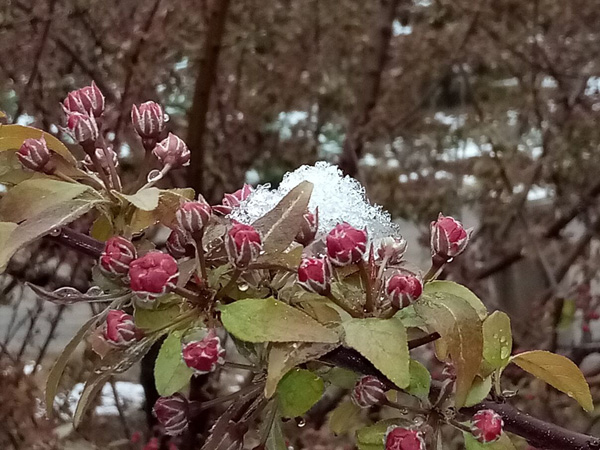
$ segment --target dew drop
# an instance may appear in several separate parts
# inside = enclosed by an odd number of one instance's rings
[[[249,285],[247,283],[243,283],[238,286],[239,291],[244,292],[245,292],[249,289]]]
[[[306,424],[306,422],[304,418],[300,417],[296,417],[295,419],[296,423],[299,428],[303,428]]]
[[[509,357],[510,355],[510,349],[507,347],[502,347],[500,351],[500,357],[503,359],[505,359]]]
[[[148,173],[147,180],[149,182],[151,182],[159,180],[162,178],[162,175],[160,171],[156,169],[154,169]]]
[[[164,113],[164,120],[165,124],[167,122],[169,122],[170,118],[170,116],[168,114]]]
[[[494,339],[498,339],[499,337],[499,336],[496,332],[493,336]]]
[[[50,236],[54,236],[55,237],[60,235],[61,233],[61,228],[54,228],[49,232]]]

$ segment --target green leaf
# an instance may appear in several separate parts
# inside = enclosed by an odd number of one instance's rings
[[[408,350],[406,330],[400,321],[392,318],[387,320],[371,318],[365,319],[353,319],[343,323],[346,344],[359,352],[394,383],[401,388],[407,387],[410,381],[409,364],[410,359]]]
[[[181,333],[177,332],[172,332],[163,343],[158,354],[155,364],[154,373],[156,389],[161,396],[169,396],[180,390],[188,384],[193,374],[193,370],[186,365],[182,357],[181,340]]]
[[[583,375],[577,365],[567,358],[547,351],[537,350],[525,352],[512,357],[511,361],[526,371],[549,384],[555,388],[573,398],[588,412],[594,409],[589,386]]]
[[[265,386],[265,394],[266,398],[270,398],[274,393],[280,380],[289,370],[298,365],[314,360],[335,349],[339,345],[336,343],[332,344],[320,343],[273,343],[269,352],[267,380]]]
[[[175,214],[181,203],[194,198],[194,191],[191,189],[173,189],[169,190],[161,190],[157,207],[152,210],[148,211],[141,209],[135,209],[129,225],[133,233],[137,233],[157,223],[161,223],[166,226],[170,226],[175,221]],[[209,242],[207,239],[205,243]]]
[[[75,198],[87,191],[90,187],[82,184],[59,181],[48,178],[31,178],[20,183],[11,189],[4,195],[0,201],[0,218],[5,221],[19,223],[26,219],[33,217],[46,210],[57,207],[59,205]]]
[[[455,401],[456,407],[459,408],[463,406],[474,378],[477,374],[482,360],[483,342],[482,323],[477,313],[467,301],[452,294],[440,293],[423,294],[420,300],[415,303],[415,310],[429,325],[432,331],[437,331],[442,337],[436,342],[438,358],[445,360],[449,354],[455,366],[457,374]]]
[[[226,329],[239,339],[250,342],[313,342],[334,343],[338,342],[339,338],[336,332],[325,327],[301,311],[273,298],[251,299],[240,300],[230,304],[221,306],[221,319]]]
[[[465,407],[470,407],[475,405],[479,403],[485,399],[488,395],[491,389],[492,385],[492,375],[484,378],[477,376],[474,380],[470,390],[465,401]]]
[[[134,194],[128,195],[113,191],[113,194],[122,199],[130,203],[140,210],[145,211],[153,211],[158,207],[159,203],[159,199],[161,191],[155,187],[151,187],[149,188],[143,189]]]
[[[150,332],[163,328],[173,322],[180,314],[181,310],[180,305],[176,304],[165,304],[167,305],[162,305],[155,309],[136,308],[134,312],[134,317],[136,326],[141,329]]]
[[[505,367],[509,362],[512,351],[512,341],[511,324],[509,316],[500,311],[494,311],[483,323],[483,356],[487,363],[495,369],[500,369]]]
[[[53,414],[53,409],[54,399],[56,396],[62,375],[71,356],[90,329],[95,326],[100,319],[101,314],[92,317],[83,325],[65,347],[55,362],[47,377],[45,393],[46,413],[49,418],[52,418]]]
[[[299,416],[307,412],[321,397],[324,391],[324,383],[322,379],[310,371],[301,369],[294,369],[286,374],[281,380],[277,388],[277,398],[279,403],[281,414],[285,417],[294,417]]]
[[[427,325],[425,321],[418,315],[415,310],[414,305],[409,306],[401,309],[393,316],[397,319],[401,321],[406,328],[413,328],[426,329]]]
[[[329,416],[328,423],[329,428],[334,434],[339,435],[346,433],[356,426],[360,423],[360,416],[361,408],[350,401],[346,401],[337,406],[331,413]]]
[[[388,428],[392,425],[397,425],[401,424],[406,426],[406,420],[400,419],[387,419],[370,426],[364,427],[357,432],[357,443],[359,444],[359,448],[372,449],[384,449],[384,437]]]
[[[289,192],[273,209],[252,224],[258,230],[262,237],[263,243],[263,248],[266,254],[282,252],[292,243],[300,228],[302,221],[302,216],[306,212],[312,191],[313,187],[312,183],[304,181]]]
[[[568,328],[572,325],[575,318],[575,314],[577,309],[575,300],[570,299],[565,299],[563,302],[560,320],[558,324],[558,328],[563,330]]]
[[[325,380],[332,385],[348,390],[353,389],[357,381],[359,376],[356,372],[346,369],[339,367],[332,367],[326,374],[322,375]]]
[[[282,431],[281,426],[281,422],[279,417],[275,417],[275,419],[272,424],[267,438],[266,445],[267,450],[289,450],[285,442],[285,438]]]
[[[435,295],[439,298],[443,298],[444,294],[448,294],[454,296],[459,297],[466,301],[477,313],[482,322],[487,317],[488,313],[487,309],[480,299],[470,290],[464,286],[451,281],[433,281],[425,284],[424,293],[430,295]]]
[[[76,159],[62,142],[52,135],[36,128],[20,125],[0,125],[0,152],[11,150],[18,150],[26,139],[31,138],[39,139],[43,136],[49,149],[59,154],[72,165],[76,165],[77,161]]]
[[[45,211],[38,216],[29,219],[15,227],[10,236],[6,244],[0,250],[0,274],[5,270],[9,260],[18,249],[48,233],[52,230],[60,226],[71,222],[86,213],[97,205],[98,201],[83,200],[75,199],[63,203],[52,209]]]
[[[90,235],[94,238],[103,242],[107,241],[110,237],[114,235],[114,231],[112,223],[110,219],[106,214],[102,213],[97,218],[94,222],[90,231]]]
[[[426,367],[417,360],[411,359],[409,367],[410,379],[410,383],[405,389],[406,392],[421,399],[426,399],[429,395],[431,383],[431,376]]]
[[[309,315],[320,323],[325,325],[334,324],[338,324],[342,321],[340,315],[331,305],[329,300],[323,297],[317,298],[302,298],[295,304]]]
[[[492,443],[484,444],[480,443],[474,438],[472,434],[463,432],[465,443],[465,449],[468,450],[517,450],[506,433],[503,433],[498,441]]]
[[[85,383],[82,393],[78,401],[76,409],[73,418],[73,427],[78,428],[81,424],[85,412],[89,403],[95,399],[97,395],[104,385],[110,378],[112,374],[108,372],[104,372],[100,373],[92,373]]]

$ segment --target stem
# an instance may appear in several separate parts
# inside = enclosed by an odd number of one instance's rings
[[[224,297],[235,285],[240,276],[242,272],[240,269],[236,268],[233,273],[231,278],[229,282],[217,292],[215,298],[219,299]]]
[[[469,433],[471,433],[471,429],[468,426],[461,423],[454,419],[446,419],[445,421],[449,424],[462,431]]]
[[[397,402],[389,400],[386,400],[383,404],[390,407],[398,410],[402,413],[405,414],[409,412],[420,415],[427,416],[430,412],[421,408],[403,405]]]
[[[117,172],[112,158],[109,154],[107,149],[105,145],[101,147],[108,165],[109,171],[113,186],[116,191],[121,192],[122,188],[121,181],[119,176]]]
[[[227,361],[224,364],[224,366],[232,368],[240,369],[255,372],[258,370],[255,366],[251,365],[244,364]]]
[[[151,153],[152,147],[150,151],[144,142],[145,153],[141,168],[138,177],[128,190],[130,193],[134,193],[138,191],[144,184],[152,166],[153,156],[152,151]]]
[[[51,174],[62,180],[67,182],[74,183],[78,183],[76,180],[68,176],[57,170]]]
[[[246,394],[257,390],[257,385],[250,385],[239,390],[231,394],[204,402],[200,403],[195,401],[190,403],[190,415],[194,416],[203,411],[212,407],[220,404],[226,402],[237,399],[237,398]]]
[[[432,264],[429,270],[424,277],[424,282],[432,281],[437,277],[439,273],[447,262],[449,260],[437,254],[432,256]]]
[[[200,267],[200,273],[201,279],[206,282],[208,278],[207,276],[206,263],[204,255],[203,242],[203,230],[198,233],[200,236],[194,236],[196,245],[196,257]]]
[[[157,177],[148,182],[143,186],[139,189],[140,191],[151,187],[163,178],[169,172],[172,167],[171,164],[164,164],[166,165],[162,168]]]
[[[329,299],[335,304],[341,308],[349,314],[354,318],[358,318],[362,316],[360,312],[353,308],[344,301],[341,300],[335,297],[332,292],[327,293],[327,298]]]
[[[365,285],[366,295],[366,300],[365,307],[366,311],[370,313],[373,312],[374,308],[373,295],[371,281],[369,274],[368,274],[365,262],[362,259],[358,264],[360,275],[362,280]]]
[[[173,292],[179,295],[194,301],[196,301],[200,299],[200,295],[197,293],[184,287],[179,286],[175,286],[172,291]]]

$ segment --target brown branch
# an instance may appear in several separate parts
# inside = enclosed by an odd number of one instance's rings
[[[192,104],[188,116],[188,127],[187,144],[192,154],[190,167],[188,171],[188,183],[197,193],[204,192],[204,176],[205,156],[204,137],[207,125],[207,117],[212,90],[216,82],[216,74],[230,1],[231,0],[216,0],[214,4],[210,15],[205,43],[199,63],[199,72],[196,80]]]
[[[392,34],[392,27],[400,0],[379,0],[379,5],[372,30],[373,30],[367,50],[365,65],[366,69],[363,81],[358,89],[359,100],[355,114],[349,125],[340,162],[340,167],[347,175],[356,176],[358,169],[358,162],[362,152],[365,130],[370,121],[372,112],[376,105],[380,94],[383,70],[387,61]]]

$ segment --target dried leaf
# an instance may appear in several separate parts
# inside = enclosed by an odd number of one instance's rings
[[[130,203],[140,210],[147,211],[153,211],[158,207],[160,194],[160,190],[155,187],[150,187],[139,191],[134,194],[128,195],[113,190],[113,194],[122,199]]]

